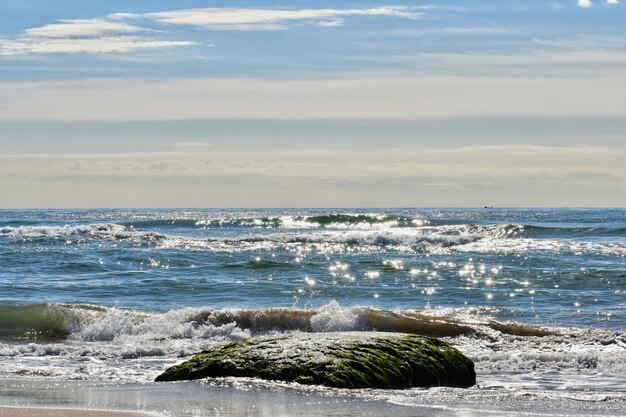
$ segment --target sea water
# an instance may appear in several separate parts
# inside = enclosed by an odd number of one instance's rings
[[[524,413],[534,415],[624,415],[626,401],[626,209],[354,209],[348,210],[34,210],[0,211],[0,379],[0,405],[30,404],[138,408],[173,416],[246,415],[279,415],[276,404],[290,404],[282,415],[337,415],[348,409],[354,415],[471,415]],[[211,379],[173,386],[150,382],[164,369],[216,344],[256,335],[296,332],[369,331],[404,332],[442,337],[472,358],[476,364],[478,386],[470,389],[342,390],[236,378]],[[77,394],[55,402],[67,389],[59,388],[60,382]],[[311,402],[322,405],[312,411],[303,412]],[[245,398],[260,398],[259,409]],[[141,392],[130,401],[127,392]],[[210,405],[223,404],[222,411]]]

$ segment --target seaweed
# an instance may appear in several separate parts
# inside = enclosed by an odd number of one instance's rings
[[[200,352],[189,360],[169,368],[157,377],[155,381],[169,381],[231,376],[238,377],[254,377],[270,380],[292,381],[304,384],[313,384],[341,388],[373,388],[396,389],[439,386],[466,387],[475,385],[476,379],[473,362],[459,351],[441,340],[429,337],[403,334],[351,333],[304,334],[299,333],[289,335],[257,337],[235,341]]]

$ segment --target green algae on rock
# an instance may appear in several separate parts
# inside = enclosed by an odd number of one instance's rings
[[[448,386],[455,387],[469,387],[475,384],[476,378],[473,362],[456,349],[441,340],[429,337],[401,334],[385,334],[373,332],[338,332],[334,333],[300,333],[243,339],[202,351],[187,361],[169,368],[157,377],[155,381],[169,381],[199,379],[209,377],[254,377],[270,380],[293,381],[303,384],[314,384],[340,388],[379,388],[400,389],[414,387]]]

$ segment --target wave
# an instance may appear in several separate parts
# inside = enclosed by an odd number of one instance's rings
[[[31,225],[13,226],[5,226],[0,229],[0,235],[12,237],[20,237],[24,238],[31,237],[54,237],[80,235],[93,234],[111,234],[126,231],[125,227],[117,224],[107,223],[96,223],[98,224],[76,225],[48,226],[35,226]]]
[[[261,243],[265,242],[279,244],[341,244],[351,246],[375,246],[379,247],[390,246],[403,246],[410,247],[436,245],[448,247],[472,242],[485,237],[479,233],[450,233],[445,230],[400,230],[366,231],[338,231],[326,232],[322,231],[304,234],[296,233],[287,233],[243,236],[235,238],[217,239],[208,238],[205,242],[221,242],[235,244],[239,243],[248,244]]]
[[[204,218],[186,218],[182,217],[160,218],[136,218],[115,222],[108,222],[80,225],[38,225],[36,221],[25,220],[4,222],[0,228],[1,234],[44,235],[88,233],[97,231],[101,228],[142,229],[151,228],[239,228],[282,228],[286,229],[317,228],[361,228],[384,227],[415,227],[429,223],[422,218],[396,215],[338,213],[340,214],[308,215],[247,216],[219,216]]]
[[[443,212],[404,212],[320,211],[285,212],[273,211],[266,212],[236,211],[166,211],[162,212],[130,212],[90,213],[88,218],[95,222],[91,224],[74,224],[70,222],[86,218],[74,214],[70,216],[66,213],[61,216],[50,215],[53,222],[67,221],[71,224],[41,224],[41,220],[9,218],[0,221],[0,235],[20,237],[58,236],[139,231],[167,234],[172,230],[225,229],[265,229],[277,229],[282,231],[299,230],[307,234],[307,229],[326,230],[376,230],[380,231],[402,229],[457,229],[471,233],[484,230],[500,232],[495,236],[544,238],[625,237],[626,229],[622,222],[598,217],[590,218],[592,222],[578,221],[574,223],[533,223],[531,218],[526,217],[519,222],[498,222],[501,216],[488,221],[481,212],[459,217],[459,213],[452,212],[442,217]]]
[[[428,222],[422,218],[418,218],[396,215],[372,214],[329,214],[327,215],[320,215],[305,217],[304,219],[309,222],[315,224],[325,227],[341,227],[363,225],[371,226],[380,225],[395,227],[412,227],[424,225]]]
[[[34,226],[6,226],[0,228],[0,236],[4,236],[17,239],[31,240],[67,238],[72,237],[89,237],[99,239],[113,239],[117,240],[134,239],[156,239],[165,238],[165,236],[159,233],[139,231],[116,223],[94,223],[96,224],[74,225]]]
[[[331,214],[291,215],[248,215],[242,214],[237,216],[220,214],[204,217],[200,215],[157,218],[133,218],[119,223],[125,227],[146,228],[216,228],[220,229],[235,228],[272,228],[295,229],[320,228],[365,228],[388,227],[412,227],[419,226],[429,223],[424,219],[418,217],[384,214],[337,213]]]
[[[263,234],[245,234],[232,238],[203,238],[178,236],[140,230],[130,226],[112,223],[95,223],[97,224],[53,226],[25,226],[13,227],[9,226],[0,228],[0,236],[25,239],[42,238],[85,237],[120,240],[134,239],[158,240],[163,239],[178,240],[182,243],[214,242],[235,243],[256,243],[266,241],[276,243],[341,243],[353,245],[366,244],[379,245],[410,245],[424,242],[448,245],[471,241],[482,237],[486,234],[501,235],[508,235],[507,226],[485,227],[449,227],[445,226],[432,228],[412,229],[391,228],[379,230],[350,230],[346,231],[290,232]]]
[[[568,252],[575,254],[592,254],[626,256],[626,243],[619,241],[598,242],[561,239],[543,239],[522,237],[523,227],[518,225],[485,225],[475,226],[461,225],[459,226],[448,226],[424,227],[411,229],[403,228],[376,230],[349,230],[317,231],[306,233],[287,233],[251,234],[230,238],[212,238],[202,239],[186,238],[166,239],[158,243],[162,246],[231,251],[240,250],[272,250],[278,247],[304,246],[308,250],[327,252],[340,252],[345,250],[370,251],[391,251],[436,253],[465,252],[490,253],[523,253],[531,251]]]
[[[626,236],[626,228],[622,227],[572,226],[550,226],[528,225],[519,225],[519,230],[518,235],[524,237],[535,237],[567,238],[598,237],[622,237]]]
[[[469,308],[426,310],[387,310],[363,306],[343,307],[334,301],[315,309],[287,308],[259,308],[239,309],[185,308],[164,313],[149,313],[98,306],[74,304],[44,304],[1,308],[0,336],[11,343],[0,343],[0,376],[25,376],[73,379],[84,379],[88,370],[90,379],[125,381],[150,381],[165,368],[204,349],[223,343],[256,335],[295,332],[309,332],[324,337],[325,332],[345,331],[360,332],[369,331],[410,333],[444,338],[473,359],[480,375],[496,375],[504,371],[514,376],[516,372],[571,372],[578,379],[581,372],[603,373],[608,378],[622,378],[626,369],[626,334],[601,330],[574,328],[550,328],[498,321],[489,316],[490,311]],[[146,361],[134,362],[138,358],[150,358]]]
[[[363,228],[322,228],[303,230],[264,231],[260,232],[249,231],[231,236],[217,236],[211,233],[204,233],[187,236],[142,230],[133,226],[114,223],[95,223],[86,225],[22,226],[5,226],[0,228],[0,237],[5,236],[20,242],[44,242],[49,239],[52,243],[67,239],[130,241],[164,248],[221,251],[268,250],[305,245],[311,250],[339,252],[347,249],[365,251],[395,250],[407,252],[421,252],[444,253],[452,251],[486,253],[521,253],[531,251],[566,251],[583,254],[592,253],[607,255],[626,256],[626,244],[620,239],[611,239],[611,235],[621,237],[621,229],[602,229],[608,240],[597,240],[592,233],[600,233],[597,228],[573,228],[534,226],[514,224],[469,225],[465,224],[432,226]],[[326,216],[323,221],[346,220],[341,215]],[[572,238],[575,234],[580,235],[585,233],[590,235],[589,240]],[[389,220],[388,216],[379,218],[382,225]],[[355,217],[355,222],[361,221],[361,217]],[[549,238],[557,232],[562,235]],[[254,265],[255,269],[264,265]]]
[[[55,338],[64,337],[71,333],[79,324],[79,319],[80,315],[75,313],[81,311],[94,313],[92,315],[99,313],[105,313],[108,309],[104,307],[85,305],[38,304],[37,304],[32,305],[14,306],[6,306],[0,305],[0,337],[23,337],[40,336]]]
[[[0,306],[0,336],[27,337],[39,335],[63,338],[76,338],[89,341],[108,341],[132,335],[150,336],[156,339],[206,337],[206,329],[214,329],[228,326],[255,334],[274,332],[299,331],[306,332],[359,331],[399,332],[439,337],[454,337],[464,335],[473,335],[478,337],[495,332],[519,336],[545,336],[559,334],[554,330],[473,317],[448,317],[422,311],[406,310],[393,311],[361,306],[344,308],[334,301],[317,309],[280,308],[238,309],[187,308],[160,314],[151,314],[129,310],[81,304],[43,304],[20,306]]]
[[[256,217],[228,218],[206,219],[195,221],[195,226],[227,228],[228,227],[284,228],[289,229],[326,228],[370,228],[393,227],[411,227],[420,226],[428,222],[424,219],[412,217],[396,215],[373,214],[335,213],[336,214],[302,215],[264,216]]]

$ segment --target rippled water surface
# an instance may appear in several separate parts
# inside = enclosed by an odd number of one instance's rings
[[[626,213],[624,209],[579,209],[371,210],[126,210],[42,211],[0,211],[0,375],[8,377],[130,382],[149,382],[165,367],[216,343],[268,332],[385,331],[396,331],[441,336],[475,359],[480,386],[469,394],[443,390],[444,394],[377,394],[376,398],[407,406],[430,403],[442,407],[442,397],[451,403],[464,402],[471,408],[496,397],[515,409],[512,393],[564,400],[573,395],[571,408],[590,415],[601,408],[575,404],[601,402],[606,415],[626,404]]]
[[[233,307],[300,307],[319,306],[335,299],[345,306],[359,305],[409,309],[474,307],[489,310],[497,317],[535,323],[573,324],[607,328],[619,327],[625,320],[626,211],[620,210],[484,210],[340,211],[34,211],[0,212],[0,293],[4,304],[30,304],[50,302],[85,303],[160,312],[188,306]]]

